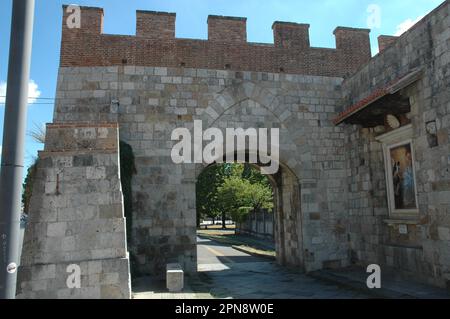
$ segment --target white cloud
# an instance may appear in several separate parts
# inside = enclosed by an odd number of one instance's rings
[[[423,18],[424,18],[425,15],[422,15],[413,20],[414,19],[409,18],[407,19],[398,25],[396,29],[395,36],[399,36],[401,35],[408,30]]]
[[[39,98],[41,95],[41,91],[39,91],[38,85],[32,80],[30,80],[29,85],[28,91],[29,103],[32,104],[36,102],[36,98]]]
[[[28,103],[31,104],[35,103],[37,100],[35,99],[41,97],[41,92],[39,89],[38,85],[32,80],[30,80],[28,88],[28,94],[29,100],[28,98]],[[0,104],[4,104],[5,102],[6,91],[7,87],[7,83],[5,82],[0,82]]]

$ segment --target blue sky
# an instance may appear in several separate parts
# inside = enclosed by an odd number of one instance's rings
[[[44,98],[53,98],[55,94],[61,33],[62,4],[74,3],[84,5],[101,7],[105,8],[105,33],[134,35],[135,31],[135,10],[146,10],[177,12],[176,37],[207,39],[207,18],[208,14],[248,17],[248,41],[273,43],[272,22],[277,21],[288,21],[310,24],[311,46],[335,48],[335,40],[332,32],[338,26],[358,27],[367,28],[371,9],[375,4],[380,10],[380,24],[373,27],[371,33],[373,53],[377,50],[376,39],[380,34],[393,35],[406,29],[418,19],[439,5],[443,0],[277,0],[71,0],[67,1],[57,0],[36,0],[32,63],[30,78],[34,81],[30,94]],[[3,134],[4,107],[1,96],[7,76],[7,71],[12,0],[2,0],[0,15],[0,135]],[[28,107],[28,131],[35,125],[41,125],[52,121],[53,107],[48,100],[37,100]],[[42,146],[27,136],[26,149],[26,165],[30,164]]]

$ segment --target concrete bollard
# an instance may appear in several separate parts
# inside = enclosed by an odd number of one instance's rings
[[[166,286],[170,293],[171,292],[180,292],[183,290],[184,286],[184,272],[180,264],[174,263],[170,264],[167,264],[166,271]]]

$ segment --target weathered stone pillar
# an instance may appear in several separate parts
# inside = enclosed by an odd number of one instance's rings
[[[131,293],[129,263],[126,240],[126,231],[119,168],[118,128],[116,124],[75,124],[49,124],[47,128],[45,150],[40,153],[30,206],[29,221],[26,229],[18,281],[18,298],[130,298]],[[74,288],[77,284],[77,273],[74,269],[80,269],[79,288]]]

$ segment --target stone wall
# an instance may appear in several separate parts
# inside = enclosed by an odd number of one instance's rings
[[[131,291],[122,194],[119,176],[118,135],[117,124],[83,124],[47,125],[45,150],[40,153],[30,206],[28,224],[26,229],[18,278],[18,298],[130,298]],[[81,289],[72,289],[66,284],[70,274],[68,265],[78,265],[81,270]]]
[[[349,210],[349,230],[351,254],[351,258],[352,262],[361,261],[370,261],[374,262],[378,259],[379,246],[382,241],[381,235],[383,224],[383,219],[388,219],[389,215],[387,204],[386,182],[385,178],[384,159],[381,144],[375,140],[375,136],[384,131],[379,128],[361,128],[357,126],[348,126],[346,130],[347,170]]]
[[[119,124],[120,139],[131,145],[136,158],[137,173],[133,178],[134,207],[132,243],[128,244],[141,273],[161,274],[166,262],[175,260],[183,264],[186,270],[191,272],[196,270],[196,236],[195,181],[203,166],[192,164],[174,164],[170,156],[174,143],[171,139],[172,130],[178,127],[192,128],[194,119],[202,120],[204,129],[211,127],[223,128],[253,127],[280,128],[281,161],[286,167],[286,184],[280,183],[280,190],[286,189],[280,208],[285,210],[288,217],[292,210],[293,223],[286,222],[284,233],[293,235],[284,237],[283,241],[290,242],[298,251],[290,251],[287,256],[293,255],[292,263],[307,260],[305,269],[320,269],[328,260],[338,260],[345,266],[348,258],[347,240],[342,229],[346,222],[345,174],[344,129],[333,125],[332,120],[336,115],[335,109],[341,97],[340,86],[342,79],[314,76],[198,69],[127,66],[95,67],[60,68],[58,84],[58,100],[55,110],[54,122],[88,122],[105,121],[115,118]],[[301,193],[295,199],[297,207],[291,208],[294,183]]]
[[[237,223],[236,228],[236,232],[240,234],[244,234],[257,237],[263,239],[274,240],[274,214],[272,211],[260,210],[262,211],[252,212],[247,216],[245,222]]]
[[[383,220],[389,219],[381,145],[374,138],[384,132],[384,127],[373,128],[347,127],[348,183],[352,229],[351,235],[352,239],[351,245],[358,260],[365,262],[377,262],[400,269],[415,278],[442,286],[448,285],[450,278],[450,195],[450,151],[449,144],[450,122],[450,8],[449,0],[444,3],[375,57],[357,73],[342,84],[347,105],[353,104],[397,78],[417,69],[424,70],[421,79],[417,82],[402,90],[401,94],[409,98],[411,106],[409,117],[412,123],[419,208],[419,217],[414,220],[401,221],[408,226],[408,235],[399,235],[398,223]],[[429,144],[426,128],[426,124],[431,121],[437,121],[437,147]]]

